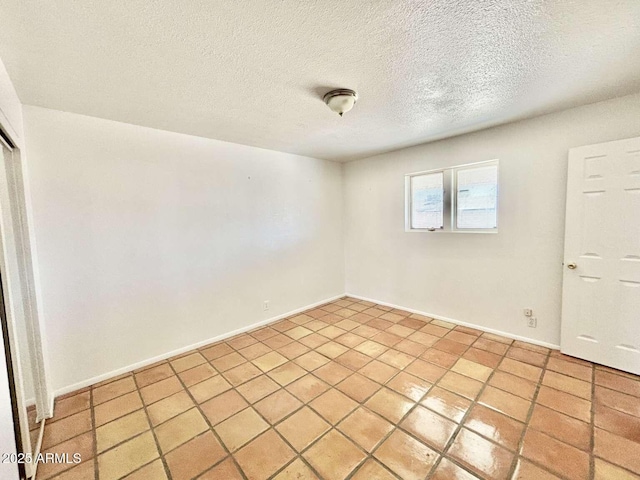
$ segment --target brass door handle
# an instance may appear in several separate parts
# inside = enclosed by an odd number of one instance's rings
[[[568,265],[567,263],[567,268],[571,269],[573,270],[577,268],[577,264],[575,263],[569,263]]]

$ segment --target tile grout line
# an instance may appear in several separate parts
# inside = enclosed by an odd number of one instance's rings
[[[91,418],[91,422],[93,441],[94,465],[94,470],[95,480],[99,480],[99,469],[97,447],[98,449],[97,440],[97,429],[95,417],[94,401],[93,388],[90,388],[90,398]]]
[[[385,328],[379,327],[374,327],[378,332],[372,336],[367,336],[360,334],[353,333],[352,331],[360,327],[355,327],[348,329],[341,327],[336,327],[343,329],[345,332],[333,338],[328,338],[326,343],[331,342],[341,345],[347,349],[343,353],[343,354],[331,357],[315,350],[323,345],[318,345],[315,347],[311,347],[301,342],[304,337],[297,338],[286,336],[286,332],[299,326],[301,327],[313,321],[320,320],[327,315],[340,316],[340,321],[333,318],[331,323],[327,323],[327,326],[334,326],[344,320],[350,319],[355,313],[346,318],[342,315],[337,315],[336,312],[345,308],[351,310],[349,307],[355,303],[359,303],[357,301],[348,305],[342,305],[332,311],[322,309],[321,307],[331,304],[334,302],[320,306],[315,307],[308,311],[320,309],[326,313],[320,317],[308,316],[310,319],[303,323],[291,322],[296,324],[290,328],[281,330],[270,328],[275,332],[273,336],[281,335],[286,337],[290,340],[287,344],[275,347],[271,347],[252,335],[251,334],[271,327],[277,324],[291,319],[297,316],[304,315],[306,312],[300,312],[295,315],[280,320],[272,325],[264,326],[257,328],[250,332],[244,332],[239,335],[248,335],[255,341],[253,344],[242,347],[236,347],[230,344],[225,340],[224,340],[200,347],[189,352],[185,352],[170,359],[166,359],[160,362],[147,366],[137,373],[141,373],[152,368],[161,366],[165,364],[169,364],[169,367],[182,386],[183,391],[186,390],[188,394],[192,399],[202,415],[210,426],[210,430],[213,431],[213,427],[206,416],[200,409],[200,405],[191,394],[189,389],[198,384],[209,379],[205,379],[192,385],[188,389],[176,369],[171,362],[176,360],[196,353],[203,356],[205,360],[202,364],[192,366],[191,368],[181,371],[181,373],[197,368],[198,366],[207,364],[211,366],[215,372],[227,381],[230,386],[229,391],[232,390],[239,394],[244,400],[244,396],[238,392],[237,388],[248,383],[253,380],[262,376],[265,376],[273,381],[274,379],[267,374],[272,370],[276,370],[279,366],[266,372],[262,370],[259,375],[250,378],[242,383],[235,385],[223,375],[225,373],[241,365],[250,364],[255,365],[252,360],[250,360],[241,353],[240,350],[247,348],[253,345],[263,345],[271,351],[269,352],[276,352],[285,357],[287,361],[285,363],[294,363],[303,369],[305,373],[301,376],[290,382],[284,385],[276,381],[278,388],[276,391],[284,390],[290,394],[293,394],[286,388],[298,380],[309,375],[325,383],[329,383],[320,378],[319,378],[315,372],[323,367],[321,366],[310,370],[297,364],[294,360],[307,353],[314,352],[328,359],[328,361],[325,365],[332,362],[349,370],[349,374],[344,378],[338,381],[333,384],[329,384],[329,388],[327,391],[334,389],[343,394],[346,392],[342,392],[338,386],[339,385],[357,373],[357,374],[362,375],[369,380],[373,381],[378,386],[377,390],[361,402],[352,398],[348,394],[347,397],[355,401],[357,406],[334,425],[330,422],[328,423],[332,426],[318,438],[305,447],[301,452],[296,454],[293,458],[273,474],[270,478],[274,478],[276,476],[294,462],[299,459],[315,473],[317,473],[313,467],[309,465],[305,458],[303,456],[303,452],[305,452],[322,439],[327,434],[333,429],[341,435],[343,435],[338,428],[338,425],[351,415],[353,412],[359,408],[364,408],[368,411],[372,412],[374,415],[379,416],[377,412],[370,410],[365,404],[366,402],[383,388],[387,388],[395,393],[401,395],[404,399],[404,395],[389,387],[388,384],[400,374],[400,373],[405,372],[409,375],[415,376],[431,384],[429,388],[416,403],[411,399],[410,399],[414,404],[398,422],[392,422],[393,428],[390,433],[377,443],[370,453],[367,452],[363,449],[348,436],[349,441],[353,443],[361,450],[365,453],[365,457],[360,463],[356,465],[347,478],[350,478],[354,476],[362,469],[363,465],[371,459],[391,473],[395,476],[397,475],[393,472],[383,463],[373,460],[375,451],[383,445],[390,435],[398,429],[402,432],[419,441],[423,444],[426,443],[418,439],[414,435],[400,427],[400,423],[417,408],[428,394],[438,383],[447,372],[454,372],[450,369],[454,366],[446,368],[441,366],[441,365],[421,357],[425,352],[431,349],[435,349],[449,354],[446,350],[441,350],[433,345],[453,331],[461,331],[461,329],[457,329],[458,325],[454,325],[452,328],[448,328],[448,332],[443,336],[438,338],[433,344],[429,345],[425,351],[419,354],[410,353],[410,354],[396,348],[396,345],[404,340],[416,342],[417,341],[408,338],[413,334],[411,334],[404,336],[395,334],[391,332],[387,332],[387,330],[398,324],[402,320],[410,317],[410,314],[398,320],[390,321],[392,320],[384,320],[389,322],[392,324]],[[343,344],[335,339],[348,334],[356,335],[364,339],[363,343],[366,341],[370,341],[379,343],[379,339],[378,341],[371,339],[381,333],[386,332],[398,336],[401,340],[395,343],[390,346],[386,344],[382,344],[386,350],[375,357],[371,357],[365,354],[368,358],[367,363],[355,371],[352,366],[348,366],[336,360],[339,357],[344,354],[354,351],[361,353],[363,353],[356,350],[357,345],[351,346],[348,344]],[[509,344],[504,344],[509,346],[505,351],[505,353],[500,356],[500,362],[493,368],[491,373],[483,383],[483,384],[475,398],[471,403],[453,433],[451,437],[445,446],[441,455],[440,453],[437,460],[433,465],[426,478],[431,478],[436,472],[437,468],[444,458],[445,458],[457,465],[456,461],[452,460],[445,456],[448,451],[455,440],[456,437],[465,425],[464,424],[474,407],[479,404],[478,401],[480,397],[489,384],[490,380],[498,370],[500,363],[506,358],[512,358],[507,356],[509,350],[515,346],[514,342],[512,339]],[[238,353],[243,359],[242,363],[228,369],[223,372],[217,369],[211,362],[216,359],[210,360],[202,354],[203,351],[216,345],[222,345],[225,344],[231,348],[231,353]],[[542,386],[542,382],[547,371],[548,365],[553,355],[553,352],[547,349],[544,365],[542,368],[541,375],[536,383],[536,388],[533,396],[531,400],[531,404],[524,425],[523,431],[521,435],[517,450],[516,450],[510,470],[512,475],[519,459],[522,458],[520,455],[525,434],[528,430],[533,411],[536,404],[539,392]],[[436,382],[432,383],[427,380],[412,373],[406,372],[406,369],[411,365],[416,362],[416,360],[424,361],[432,365],[436,365],[441,368],[444,368],[445,372],[443,374]],[[90,386],[90,403],[94,441],[94,455],[95,459],[94,464],[94,470],[98,469],[97,460],[97,453],[95,452],[97,448],[96,429],[95,422],[94,399],[93,392],[94,388],[99,388],[115,382],[119,380],[123,380],[133,375],[134,382],[139,396],[140,394],[140,388],[137,387],[136,372],[133,371],[126,374],[115,377],[109,381],[100,382],[98,387],[94,386]],[[372,379],[358,371],[375,360],[379,361],[397,370],[397,371],[382,384],[378,381]],[[592,370],[592,381],[591,394],[592,398],[591,413],[591,429],[590,448],[591,450],[589,454],[590,458],[590,478],[593,478],[594,472],[594,456],[593,449],[595,440],[594,439],[595,424],[594,421],[594,413],[595,405],[593,401],[594,397],[596,367],[593,363],[589,362]],[[413,360],[407,365],[399,369],[395,364],[384,362],[378,358],[390,351],[395,351],[397,350],[412,357]],[[288,415],[282,418],[274,425],[267,421],[267,425],[269,425],[269,429],[273,429],[283,440],[290,448],[291,446],[287,440],[274,428],[282,423],[305,407],[310,408],[313,412],[317,414],[316,410],[312,406],[308,405],[317,398],[327,392],[324,392],[306,402],[303,400],[301,406],[288,414]],[[302,345],[309,349],[305,352],[291,357],[280,352],[284,348],[295,343]],[[478,339],[483,338],[483,334],[481,333],[475,337],[475,339],[472,344],[464,345],[467,347],[460,353],[453,354],[456,358],[456,362],[463,358],[464,355],[471,349]],[[365,322],[353,320],[361,326],[365,326],[372,321],[381,317],[387,313],[393,313],[394,310],[401,310],[390,308],[392,309],[380,309],[383,313],[379,313],[377,317],[373,317]],[[254,440],[264,432],[260,433],[235,450],[239,451]],[[255,403],[264,399],[275,393],[276,392],[272,392],[255,402],[249,402],[246,408],[250,407],[254,407]],[[198,475],[202,475],[206,472],[214,468],[227,458],[226,456],[224,459],[210,467],[209,469],[199,473]],[[367,306],[368,308],[360,311],[354,310],[357,313],[362,313],[371,308],[375,308],[377,304],[371,305],[365,305],[361,303],[361,305]],[[112,398],[102,403],[106,403],[133,392],[126,392],[122,394]],[[157,443],[157,437],[156,440],[156,445],[165,464],[165,470],[167,466],[165,462],[164,455],[159,447]],[[150,420],[147,409],[147,404],[143,400],[143,407],[147,416],[147,420]],[[328,327],[324,327],[317,330],[311,330],[313,334],[319,335],[325,338],[323,334],[318,333],[318,331]],[[138,436],[137,435],[125,440],[119,444],[110,448],[115,448],[120,445]],[[175,392],[154,402],[155,403],[159,402],[179,392]],[[127,414],[107,422],[108,424],[134,412],[128,412]],[[233,459],[235,465],[238,467],[238,465],[233,454],[227,452],[229,456]],[[202,404],[217,396],[225,392],[221,392],[221,393],[203,401]],[[497,443],[481,434],[477,434],[481,436],[479,437],[485,438],[491,442]],[[416,332],[420,332],[423,327],[414,330],[411,326],[406,328],[410,328]],[[490,350],[482,349],[483,351],[494,354],[496,353]],[[573,378],[575,378],[570,374],[559,372],[563,375],[567,375]],[[186,441],[189,441],[200,436],[199,434]],[[223,442],[219,439],[221,445],[227,450]],[[463,376],[476,380],[476,378],[465,375]],[[434,412],[437,416],[442,416],[439,412]],[[76,414],[74,413],[62,418],[66,418]],[[257,412],[260,417],[266,420],[259,412]],[[241,468],[237,469],[244,475],[244,473]],[[513,360],[521,362],[518,358],[513,358]],[[494,387],[504,392],[506,391],[501,388]],[[543,470],[549,471],[546,467],[542,466]],[[478,363],[474,360],[467,359],[468,361]],[[161,424],[151,427],[152,430]],[[296,448],[292,448],[293,452],[297,452]],[[537,465],[538,462],[532,461],[530,462]],[[466,467],[462,466],[463,470],[468,470]],[[456,395],[460,395],[457,392],[452,392]],[[491,338],[484,337],[488,340],[491,340]],[[74,392],[75,395],[81,392]],[[144,468],[147,464],[138,469]],[[71,439],[66,439],[63,441],[67,441]],[[496,445],[498,445],[502,447],[501,443]],[[507,417],[512,418],[508,414]],[[214,431],[214,435],[218,436]],[[268,341],[268,338],[263,339]],[[154,384],[152,382],[149,386]],[[165,379],[163,379],[158,381],[159,382]],[[446,387],[445,390],[449,391]],[[429,411],[433,412],[430,408]],[[165,421],[171,420],[170,418]],[[134,471],[127,473],[130,474]],[[344,301],[344,298],[340,299]],[[466,333],[463,330],[462,333]],[[232,338],[227,340],[233,340]],[[528,362],[524,362],[528,365]],[[615,374],[617,372],[611,372]],[[217,375],[213,375],[214,378]],[[507,391],[507,393],[513,393]],[[519,397],[521,395],[515,395]],[[480,364],[486,366],[488,365]],[[67,395],[71,397],[72,395]],[[237,411],[234,415],[238,413]],[[323,418],[322,415],[319,416]],[[428,445],[429,448],[432,448]],[[223,356],[217,358],[224,357]],[[155,439],[155,432],[154,437]]]
[[[167,476],[168,480],[172,480],[172,476],[165,459],[163,454],[155,431],[148,412],[147,406],[141,394],[136,377],[133,374],[133,380],[136,387],[136,391],[140,400],[142,404],[146,419],[148,423],[151,433],[153,436],[155,445],[158,451],[165,473]],[[129,439],[125,440],[129,442]],[[141,468],[147,465],[143,465]],[[129,472],[128,475],[133,472]]]
[[[448,440],[443,447],[441,456],[430,471],[425,478],[430,479],[435,475],[438,467],[445,458],[461,468],[475,476],[478,475],[469,468],[447,455],[450,449],[460,432],[464,427],[466,421],[474,407],[479,404],[478,401],[489,384],[490,380],[494,376],[500,365],[505,358],[509,350],[513,346],[513,340],[508,344],[508,347],[501,356],[500,361],[493,369],[491,373],[483,383],[483,385],[465,412]],[[457,359],[463,358],[463,356],[482,335],[481,333],[472,344],[467,346],[467,349]],[[446,371],[450,372],[457,361]],[[455,392],[450,392],[465,398],[467,398]],[[437,387],[440,379],[433,385]],[[444,387],[438,387],[444,389],[450,391]],[[480,437],[485,438],[482,434]]]
[[[545,359],[544,365],[541,367],[541,371],[539,379],[536,383],[536,387],[531,400],[531,404],[524,423],[524,427],[517,445],[516,454],[509,471],[509,475],[510,477],[514,475],[521,458],[527,458],[522,456],[522,452],[526,435],[530,427],[530,423],[537,403],[537,398],[540,390],[543,384],[544,378],[547,371],[547,367],[551,357],[551,351],[549,351]],[[548,468],[544,467],[544,470],[551,473]]]
[[[184,383],[177,373],[173,365],[168,361],[170,367],[174,373],[174,374],[195,405],[201,416],[209,427],[210,430],[227,455],[211,466],[202,472],[198,473],[197,476],[200,476],[216,467],[228,458],[230,458],[244,480],[248,480],[246,475],[231,452],[215,430],[206,414],[202,411],[201,406]],[[202,435],[207,432],[201,432],[201,433],[189,439],[170,451],[173,451],[192,440]],[[161,454],[164,460],[165,454],[161,451]],[[211,366],[217,371],[218,371],[212,364]],[[183,413],[171,418],[175,418]],[[218,375],[222,375],[219,371]],[[192,410],[190,408],[185,411]],[[208,398],[205,402],[210,400]]]

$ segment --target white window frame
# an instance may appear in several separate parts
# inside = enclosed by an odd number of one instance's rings
[[[471,233],[494,234],[498,233],[500,194],[499,181],[500,183],[500,171],[498,158],[491,160],[437,169],[416,172],[405,175],[405,232],[412,233]],[[470,229],[464,228],[457,228],[457,195],[453,194],[457,191],[457,173],[462,170],[479,168],[494,165],[497,167],[497,176],[498,192],[496,202],[497,215],[495,228]],[[413,228],[411,221],[412,202],[411,181],[412,177],[436,173],[443,173],[444,194],[443,199],[443,228]]]

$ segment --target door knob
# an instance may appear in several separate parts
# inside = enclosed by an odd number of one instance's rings
[[[577,268],[577,264],[575,263],[569,263],[568,265],[567,263],[567,268],[572,269],[572,270]]]

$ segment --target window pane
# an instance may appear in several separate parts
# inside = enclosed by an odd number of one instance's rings
[[[411,227],[416,229],[437,228],[443,228],[443,199],[444,195],[443,186],[443,172],[422,175],[411,177]]]
[[[498,169],[497,165],[466,169],[457,171],[457,229],[488,229],[497,227],[497,198],[498,190],[497,185]]]

